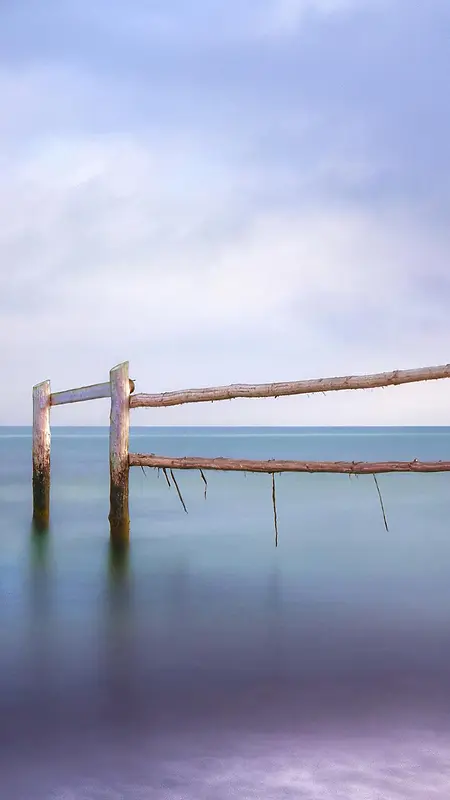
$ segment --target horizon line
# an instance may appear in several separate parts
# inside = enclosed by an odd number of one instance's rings
[[[180,429],[193,428],[191,429],[220,428],[224,429],[251,428],[257,429],[264,428],[271,428],[278,429],[282,428],[295,429],[316,429],[339,428],[363,428],[367,429],[384,428],[409,428],[413,429],[422,428],[450,428],[450,422],[447,424],[409,424],[405,425],[399,424],[355,424],[357,425],[345,424],[305,425],[276,424],[270,424],[266,425],[262,424],[254,425],[239,424],[233,425],[226,424],[206,425],[192,424],[184,425],[130,425],[130,431],[140,428],[159,429]],[[51,425],[51,429],[64,428],[103,428],[108,431],[111,426],[89,423],[84,424],[66,424],[68,425],[55,424]],[[0,423],[0,428],[28,428],[32,431],[32,424],[12,424]]]

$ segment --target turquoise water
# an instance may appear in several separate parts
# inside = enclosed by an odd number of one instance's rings
[[[379,476],[389,527],[385,530],[376,489],[371,476],[283,475],[277,478],[279,546],[275,549],[270,475],[208,474],[207,500],[199,473],[179,473],[178,480],[189,513],[185,515],[177,496],[154,471],[131,470],[131,544],[127,553],[112,552],[108,540],[108,430],[104,428],[54,428],[52,434],[52,525],[47,536],[31,531],[30,429],[0,428],[0,768],[2,795],[9,800],[120,800],[208,800],[231,798],[385,798],[450,796],[450,723],[450,498],[448,474]],[[450,459],[450,428],[396,429],[137,428],[132,431],[131,450],[158,454],[342,460]]]

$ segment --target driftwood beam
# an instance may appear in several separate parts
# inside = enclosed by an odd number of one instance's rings
[[[51,396],[51,405],[53,406],[85,401],[102,398],[106,398],[110,397],[110,383],[108,382],[91,385],[54,393]]]
[[[86,401],[103,398],[109,398],[111,394],[110,382],[100,383],[63,391],[51,394],[50,402],[52,406]],[[130,388],[130,393],[134,392],[135,384],[131,379],[129,380]]]
[[[334,473],[357,474],[404,473],[434,473],[450,471],[450,461],[439,461],[425,462],[416,460],[412,461],[384,462],[305,461],[275,460],[262,461],[243,459],[216,458],[180,457],[170,457],[151,454],[129,454],[129,466],[135,466],[166,469],[232,471],[275,474],[283,472],[302,473]]]
[[[439,366],[406,370],[399,370],[368,375],[339,377],[315,379],[290,382],[249,385],[243,384],[235,384],[226,386],[167,392],[156,394],[136,394],[130,398],[130,407],[155,407],[179,405],[188,403],[207,402],[239,398],[254,398],[275,397],[325,392],[342,390],[363,389],[383,387],[433,380],[450,377],[450,364]]]

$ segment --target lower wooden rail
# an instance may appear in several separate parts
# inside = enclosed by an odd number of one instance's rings
[[[201,470],[232,471],[273,474],[278,473],[332,473],[355,474],[410,473],[433,473],[450,471],[450,461],[440,461],[426,462],[415,460],[411,461],[385,462],[306,461],[284,460],[267,460],[263,461],[243,459],[218,458],[180,457],[170,457],[151,454],[129,454],[129,467],[135,466],[173,470]]]

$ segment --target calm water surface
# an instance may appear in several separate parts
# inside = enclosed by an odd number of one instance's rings
[[[446,798],[450,797],[450,475],[396,475],[379,477],[389,525],[386,533],[372,477],[285,475],[277,479],[279,547],[275,550],[270,476],[210,474],[206,501],[199,473],[180,474],[178,479],[189,513],[185,514],[174,491],[154,472],[131,471],[131,545],[128,552],[112,552],[108,540],[108,429],[96,428],[54,428],[52,442],[52,527],[47,537],[31,530],[30,429],[0,428],[0,797],[9,800],[222,800],[230,798],[364,798]],[[132,450],[165,454],[328,459],[450,459],[450,429],[137,429],[132,431]]]

